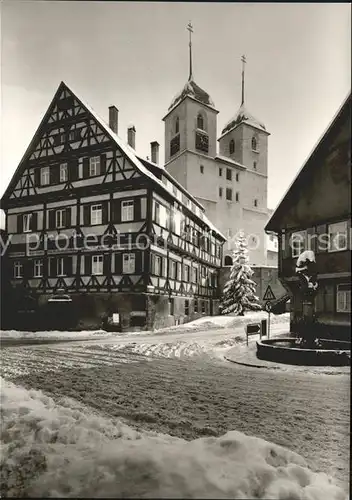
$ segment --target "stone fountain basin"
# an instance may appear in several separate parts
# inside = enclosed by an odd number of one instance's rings
[[[270,339],[257,341],[257,357],[264,360],[273,361],[280,363],[298,365],[323,366],[349,366],[351,358],[351,343],[346,341],[342,341],[326,339],[318,339],[322,346],[315,349],[302,348],[296,345],[296,338],[288,337],[284,338]]]

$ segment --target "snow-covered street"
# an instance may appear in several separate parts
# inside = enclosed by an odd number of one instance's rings
[[[35,346],[14,346],[3,349],[1,375],[24,388],[41,390],[55,399],[70,397],[107,417],[119,418],[135,429],[160,432],[188,440],[206,436],[219,436],[232,429],[282,445],[303,456],[313,470],[322,471],[332,476],[347,488],[349,457],[349,375],[317,375],[313,373],[276,372],[234,365],[223,360],[222,356],[228,348],[244,341],[244,325],[234,328],[206,329],[191,327],[178,330],[172,329],[167,333],[127,334],[91,340]],[[287,332],[287,323],[273,325],[272,335]]]

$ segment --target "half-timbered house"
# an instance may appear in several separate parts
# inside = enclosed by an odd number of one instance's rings
[[[291,332],[298,332],[299,324],[303,317],[303,304],[304,300],[297,271],[297,260],[305,250],[313,251],[316,264],[318,287],[315,302],[315,311],[317,335],[321,337],[332,337],[350,340],[351,332],[351,251],[352,245],[351,236],[351,95],[350,93],[314,149],[273,214],[266,227],[266,231],[278,233],[279,246],[279,278],[291,295]]]
[[[135,127],[128,129],[128,145],[118,136],[118,110],[113,106],[109,108],[109,125],[104,121],[62,81],[43,119],[1,200],[1,205],[6,214],[6,231],[10,240],[7,255],[11,273],[11,286],[35,297],[41,309],[58,293],[69,296],[76,308],[78,325],[98,326],[104,316],[118,318],[123,330],[135,326],[149,328],[189,321],[202,314],[212,314],[218,310],[218,271],[222,261],[222,248],[225,238],[208,219],[201,204],[162,167],[157,164],[158,143],[152,143],[152,161],[138,157],[134,149]]]

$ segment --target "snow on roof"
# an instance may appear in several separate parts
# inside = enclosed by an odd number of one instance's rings
[[[215,158],[215,160],[217,160],[225,162],[231,164],[244,170],[245,170],[248,168],[243,165],[233,160],[232,159],[222,155],[216,155]]]
[[[265,131],[266,131],[265,125],[258,120],[245,108],[243,103],[236,114],[224,127],[222,131],[222,135],[229,131],[239,124],[243,122]]]
[[[64,84],[81,102],[108,134],[125,154],[135,167],[143,174],[161,187],[170,195],[177,200],[177,202],[187,208],[188,207],[171,192],[167,188],[161,180],[160,180],[146,168],[138,158],[135,151],[118,136],[98,114],[94,111],[92,107],[79,97],[79,94],[75,92],[72,88],[64,83]],[[227,239],[211,222],[203,212],[201,219],[209,226],[209,228],[225,240]]]
[[[186,83],[182,90],[176,95],[172,101],[170,107],[169,105],[168,112],[173,108],[187,96],[189,96],[195,99],[200,102],[209,106],[215,108],[215,105],[210,96],[207,92],[202,89],[194,82],[193,78],[190,78]]]

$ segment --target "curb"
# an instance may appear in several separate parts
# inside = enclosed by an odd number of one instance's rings
[[[232,359],[225,356],[224,355],[224,359],[232,363],[237,364],[243,366],[259,368],[262,368],[272,370],[281,370],[281,367],[272,366],[268,366],[252,364],[243,362],[236,361]]]

